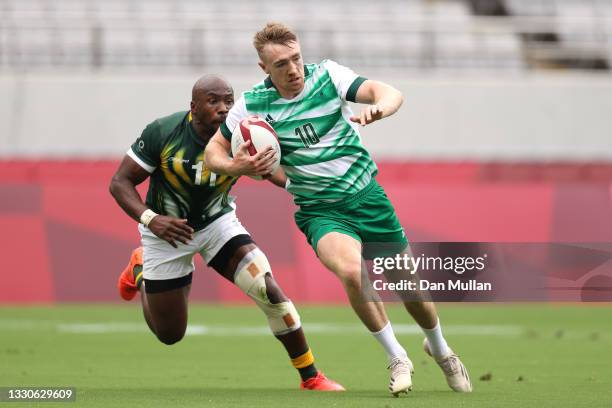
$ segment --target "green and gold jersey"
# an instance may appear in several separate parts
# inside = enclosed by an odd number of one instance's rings
[[[196,230],[200,230],[220,216],[234,209],[234,198],[228,195],[229,191],[238,178],[213,173],[204,166],[204,154],[205,144],[196,133],[191,124],[191,112],[183,111],[156,120],[149,124],[127,152],[130,157],[151,174],[146,204],[157,213],[187,219],[190,226]]]
[[[303,91],[293,99],[283,99],[268,78],[243,94],[230,111],[226,120],[221,126],[221,132],[230,141],[233,128],[247,115],[258,115],[268,121],[278,134],[281,150],[281,164],[290,182],[287,189],[294,197],[295,203],[301,206],[339,201],[365,188],[376,174],[378,169],[361,142],[358,126],[349,120],[353,114],[347,101],[354,102],[358,88],[366,80],[348,68],[328,59],[318,64],[305,65],[305,85]]]

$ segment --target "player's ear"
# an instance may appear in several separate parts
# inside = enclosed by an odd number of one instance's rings
[[[265,65],[262,61],[259,61],[258,64],[263,71],[267,74],[269,74],[269,69],[268,71]]]
[[[194,101],[191,101],[190,104],[190,109],[193,114],[195,111],[195,105]]]

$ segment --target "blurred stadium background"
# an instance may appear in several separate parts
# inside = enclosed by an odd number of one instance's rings
[[[364,129],[362,137],[380,165],[380,176],[412,241],[609,242],[612,238],[612,73],[612,2],[603,0],[402,0],[334,2],[238,1],[221,2],[186,0],[0,0],[0,215],[3,281],[0,302],[116,301],[114,281],[138,240],[136,227],[106,193],[108,182],[121,157],[146,124],[156,117],[188,108],[192,83],[203,73],[223,73],[239,93],[262,78],[251,43],[251,35],[267,21],[276,20],[291,24],[300,34],[306,62],[332,58],[366,76],[386,81],[401,89],[407,100],[397,116]],[[277,275],[295,301],[343,301],[339,284],[320,265],[294,225],[291,198],[269,184],[243,180],[235,187],[241,218],[272,261]],[[210,301],[242,299],[241,294],[209,273],[195,276],[193,299]],[[25,261],[28,273],[18,274],[5,271],[23,270]]]
[[[385,186],[412,241],[609,242],[612,238],[612,74],[612,2],[603,0],[402,0],[333,2],[321,0],[303,2],[269,1],[123,0],[0,0],[0,215],[3,281],[0,302],[116,301],[115,279],[138,240],[136,226],[113,201],[106,188],[119,159],[148,122],[157,117],[188,108],[192,83],[203,73],[221,73],[241,92],[262,78],[251,43],[251,35],[268,20],[280,20],[294,27],[300,34],[306,62],[332,58],[365,76],[390,82],[403,91],[406,101],[398,115],[363,130],[363,139],[379,163],[381,183]],[[345,299],[336,280],[321,267],[292,221],[293,205],[288,195],[268,184],[242,179],[235,188],[242,220],[271,259],[278,278],[297,302],[337,302]],[[210,272],[196,275],[192,298],[207,301],[242,299],[242,295]],[[28,273],[5,273],[24,269],[25,262]]]
[[[405,103],[397,115],[365,128],[361,135],[380,166],[379,182],[386,188],[411,241],[611,243],[612,235],[612,0],[392,0],[310,1],[90,0],[0,0],[0,380],[0,386],[76,385],[79,401],[89,406],[318,406],[332,401],[339,406],[386,406],[396,403],[387,396],[383,356],[350,310],[338,281],[322,267],[293,222],[294,205],[288,195],[268,183],[242,179],[235,188],[239,216],[271,260],[276,277],[299,307],[310,341],[325,373],[347,385],[351,394],[325,396],[294,392],[298,380],[255,307],[243,305],[244,296],[197,260],[191,299],[212,305],[192,305],[188,337],[175,347],[166,348],[147,331],[137,302],[120,305],[115,283],[139,239],[135,223],[120,210],[108,192],[108,183],[125,151],[152,119],[189,107],[191,86],[202,73],[224,74],[238,94],[263,78],[250,42],[252,34],[270,20],[283,21],[298,30],[307,63],[330,57],[365,76],[389,82],[404,92]],[[410,407],[487,406],[609,406],[612,374],[607,357],[612,343],[610,304],[588,307],[579,304],[463,305],[441,305],[445,332],[468,365],[477,391],[461,397],[448,392],[437,367],[419,353],[420,333],[398,306],[388,307],[397,332],[418,367]],[[610,256],[577,263],[569,253],[557,260],[561,269],[571,263],[569,279],[612,288]]]

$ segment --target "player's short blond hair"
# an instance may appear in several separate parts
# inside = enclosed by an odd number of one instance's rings
[[[297,35],[287,26],[281,23],[269,22],[264,28],[256,33],[253,39],[253,45],[260,56],[265,45],[269,43],[287,45],[292,42],[297,42],[298,40]]]

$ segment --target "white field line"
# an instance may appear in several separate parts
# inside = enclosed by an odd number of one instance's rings
[[[92,323],[66,323],[46,321],[30,321],[6,320],[0,319],[0,330],[11,330],[15,331],[28,330],[52,330],[62,333],[87,334],[110,333],[132,333],[149,332],[148,327],[143,323],[129,323],[114,322]],[[203,335],[210,336],[270,336],[270,330],[268,326],[245,326],[192,324],[187,327],[186,335],[199,336]],[[524,333],[524,327],[513,325],[462,325],[444,324],[444,333],[448,335],[491,336],[516,336]],[[358,324],[308,323],[303,325],[307,334],[318,334],[349,335],[360,333],[367,333],[366,327]],[[422,330],[416,325],[397,324],[393,326],[396,334],[415,335],[422,335]]]

